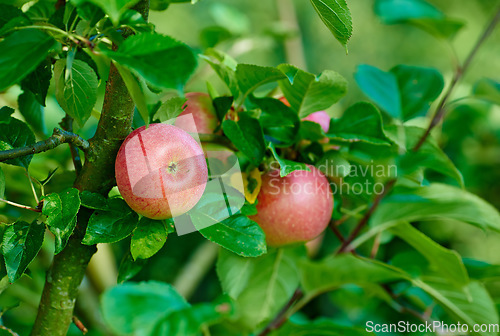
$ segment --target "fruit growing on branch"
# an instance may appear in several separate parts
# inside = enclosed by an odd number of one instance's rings
[[[195,92],[190,92],[185,95],[186,99],[187,99],[184,110],[175,121],[174,125],[186,131],[191,133],[212,134],[218,125],[219,122],[214,108],[212,104],[212,101],[209,95],[205,93]],[[194,124],[190,118],[181,118],[184,116],[191,115],[193,116]]]
[[[333,196],[327,179],[318,169],[312,166],[308,166],[310,171],[297,170],[284,177],[280,177],[279,170],[271,170],[262,176],[262,184],[258,199],[257,209],[258,213],[250,218],[259,224],[266,234],[267,243],[272,246],[278,246],[309,241],[319,236],[328,225],[333,211]]]
[[[143,216],[154,219],[165,219],[181,215],[191,209],[199,200],[204,192],[208,177],[208,170],[203,151],[200,145],[185,131],[175,126],[163,124],[151,124],[147,129],[145,125],[133,131],[124,141],[117,156],[115,165],[116,181],[121,194],[130,207]]]

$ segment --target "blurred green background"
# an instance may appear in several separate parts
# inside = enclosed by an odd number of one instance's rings
[[[498,0],[428,0],[450,17],[462,20],[465,26],[452,41],[441,40],[417,28],[406,25],[384,25],[374,13],[372,0],[348,0],[353,20],[353,35],[348,45],[348,54],[325,27],[308,1],[298,0],[202,0],[195,4],[173,4],[165,11],[150,13],[150,20],[160,33],[168,34],[188,44],[200,53],[219,37],[222,41],[215,46],[243,63],[274,66],[288,61],[317,75],[326,69],[336,70],[349,81],[348,95],[328,112],[333,116],[338,116],[350,105],[360,100],[368,100],[357,86],[353,76],[359,64],[368,64],[386,71],[399,64],[433,67],[441,71],[447,83],[454,74],[456,58],[463,61],[500,3]],[[474,82],[485,77],[500,81],[500,29],[497,28],[482,47],[465,76],[454,91],[452,99],[464,98],[451,105],[442,128],[437,131],[440,143],[464,176],[466,187],[500,209],[500,106],[469,98]],[[30,267],[32,278],[25,277],[5,290],[0,296],[0,307],[7,308],[20,305],[17,309],[8,310],[2,317],[3,323],[24,335],[28,334],[34,319],[43,284],[45,269],[49,266],[53,249],[52,237],[47,235],[40,257]],[[499,236],[454,223],[429,223],[421,224],[420,229],[445,246],[459,251],[462,255],[500,264],[500,251]],[[369,297],[360,288],[347,288],[315,300],[307,308],[311,316],[330,314],[341,320],[366,322],[366,314],[391,315],[391,308],[370,305]],[[179,271],[203,240],[196,232],[188,236],[169,237],[166,246],[152,259],[133,280],[149,280],[173,281]],[[63,146],[35,157],[30,169],[32,175],[43,180],[52,169],[59,168],[48,188],[47,192],[62,190],[72,184],[71,159],[67,146]],[[85,279],[77,313],[87,323],[95,326],[88,335],[104,335],[97,307],[99,287],[115,281],[116,267],[110,267],[107,274],[101,274],[98,285]],[[7,177],[6,198],[21,203],[33,205],[33,199],[27,178],[19,167],[1,165]],[[226,92],[224,86],[201,58],[198,71],[186,87],[186,91],[206,91],[206,81],[211,83],[222,93]],[[192,298],[193,302],[211,300],[221,292],[212,269]],[[48,130],[56,126],[64,114],[57,105],[52,89],[44,115]],[[0,203],[0,221],[10,222],[21,216],[30,217],[31,213]],[[0,104],[15,107],[20,88],[12,88],[0,97]],[[126,240],[110,247],[118,266],[130,243]],[[400,248],[396,242],[381,250],[380,255],[394,255]],[[92,136],[96,123],[95,117],[80,133],[86,137]],[[324,242],[331,245],[327,250],[334,249],[337,243],[329,232]],[[78,335],[79,331],[73,326],[70,334]],[[101,101],[104,83],[100,83]],[[493,287],[493,291],[499,293],[500,288]],[[159,5],[159,1],[152,1],[152,5]]]

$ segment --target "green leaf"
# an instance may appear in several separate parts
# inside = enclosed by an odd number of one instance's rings
[[[223,120],[222,127],[224,133],[234,144],[237,148],[245,154],[255,166],[258,166],[264,157],[265,147],[264,139],[261,127],[258,120],[249,116],[245,113],[238,113],[239,120],[237,122],[232,120]]]
[[[103,53],[121,65],[137,73],[154,86],[167,89],[176,89],[180,91],[196,68],[196,59],[191,49],[186,45],[168,36],[162,35],[155,33],[142,33],[127,38],[120,46],[116,52],[108,49],[102,49]]]
[[[134,260],[140,258],[145,259],[149,258],[158,252],[164,246],[168,234],[166,230],[164,222],[143,217],[139,222],[132,234],[131,245],[131,253]]]
[[[427,2],[422,0],[377,0],[375,3],[375,12],[385,24],[393,24],[404,23],[416,26],[439,38],[453,38],[456,34],[464,25],[463,21],[448,18],[439,10]]]
[[[451,286],[445,281],[441,281],[433,276],[432,281],[423,279],[425,281],[417,280],[413,281],[414,285],[421,288],[434,298],[452,317],[468,324],[470,331],[476,325],[495,325],[499,323],[498,315],[495,304],[490,295],[483,285],[478,282],[474,281],[469,284],[462,290]],[[485,336],[493,336],[498,334],[493,332],[475,333]]]
[[[131,279],[140,272],[147,262],[147,259],[140,259],[134,260],[130,252],[124,255],[120,263],[118,271],[117,283],[121,284],[122,283]]]
[[[393,73],[383,71],[373,66],[363,64],[358,66],[355,76],[356,81],[361,90],[371,99],[376,102],[379,106],[391,116],[395,118],[402,118],[401,101],[397,80]]]
[[[237,62],[229,56],[217,50],[211,48],[206,50],[204,55],[200,55],[201,58],[205,60],[209,64],[221,79],[228,87],[235,100],[240,96],[240,91],[237,80],[236,76]]]
[[[38,134],[45,135],[47,132],[45,125],[44,118],[44,109],[42,105],[37,101],[34,94],[29,91],[25,91],[23,94],[19,95],[18,100],[18,105],[20,113],[21,113],[26,121],[32,128]]]
[[[221,249],[217,264],[217,271],[223,290],[231,296],[236,302],[239,313],[239,322],[246,327],[252,329],[273,317],[291,297],[299,284],[299,276],[297,266],[297,260],[305,256],[303,247],[297,248],[285,248],[270,250],[267,254],[257,258],[246,258],[240,257],[228,251]]]
[[[62,59],[57,61],[54,67],[54,74],[56,86],[56,98],[60,106],[65,112],[76,120],[78,124],[82,127],[89,118],[97,100],[97,93],[98,81],[97,76],[93,69],[86,63],[80,60],[74,59],[70,69],[67,68],[67,59]]]
[[[500,82],[487,78],[483,78],[476,82],[473,89],[473,93],[475,97],[489,101],[498,105],[500,105]]]
[[[310,296],[314,296],[324,292],[330,291],[346,284],[354,284],[359,285],[390,282],[391,281],[405,279],[404,273],[401,270],[378,261],[346,254],[327,257],[320,261],[316,261],[306,260],[301,263],[300,270],[301,284],[306,295]]]
[[[109,210],[96,210],[90,217],[85,235],[82,242],[87,245],[91,245],[99,243],[112,243],[123,239],[130,235],[137,225],[139,215],[130,209],[123,199],[115,198],[108,201]]]
[[[349,175],[351,169],[351,165],[338,151],[332,150],[326,152],[317,162],[315,166],[323,173],[328,177],[332,177],[343,178]]]
[[[33,133],[27,125],[21,121],[11,117],[9,123],[0,123],[0,150],[8,150],[10,149],[24,147],[35,143],[35,137]],[[4,163],[23,167],[23,168],[27,169],[32,159],[33,155],[29,155],[4,161]]]
[[[35,95],[34,96],[39,103],[43,106],[45,106],[45,102],[48,90],[50,85],[50,81],[52,76],[52,64],[49,59],[45,59],[47,60],[41,62],[36,69],[29,74],[22,80],[21,85],[24,91],[28,90]]]
[[[286,64],[278,65],[278,69],[285,73],[288,79],[280,80],[279,85],[290,105],[293,110],[297,112],[300,118],[303,118],[310,114],[318,111],[327,109],[342,98],[347,93],[347,81],[339,74],[330,70],[326,70],[318,77],[297,68],[292,65]]]
[[[467,258],[463,258],[463,262],[471,279],[479,280],[484,281],[498,281],[500,278],[500,265],[494,265],[483,261]]]
[[[0,42],[0,49],[2,52],[0,55],[0,91],[3,91],[10,86],[19,82],[34,70],[46,57],[50,50],[58,48],[59,44],[53,38],[38,30],[34,29],[25,29],[15,32],[9,35]]]
[[[10,21],[15,18],[23,15],[23,12],[19,9],[13,6],[5,4],[0,4],[0,13],[1,11],[2,15],[0,18],[0,30],[6,24]]]
[[[76,7],[80,7],[83,3],[89,2],[94,4],[98,6],[107,14],[108,14],[112,21],[115,26],[119,23],[121,17],[125,12],[126,10],[130,8],[140,0],[70,0]]]
[[[252,98],[251,101],[257,105],[262,111],[259,121],[263,129],[265,139],[272,142],[277,146],[290,146],[296,141],[298,129],[300,125],[300,120],[297,115],[288,107],[279,100],[270,98],[261,98],[263,99]]]
[[[12,120],[11,117],[11,116],[15,111],[14,109],[7,106],[3,106],[0,110],[0,124],[8,123]]]
[[[323,22],[342,45],[346,47],[348,41],[352,34],[352,18],[349,9],[345,0],[311,0],[311,3]]]
[[[431,104],[440,94],[444,87],[444,80],[442,76],[436,69],[430,68],[402,65],[398,65],[390,70],[395,76],[398,83],[400,98],[401,96],[401,109],[404,120],[407,120],[417,116],[425,114],[428,110]]]
[[[0,198],[2,198],[3,200],[5,193],[5,176],[0,166]]]
[[[238,84],[239,88],[242,93],[240,97],[240,104],[243,103],[248,94],[252,93],[256,88],[264,84],[277,81],[286,77],[281,71],[275,68],[271,67],[264,67],[255,65],[247,64],[238,64],[236,68],[235,74]]]
[[[163,123],[170,120],[174,120],[182,113],[184,109],[184,105],[186,102],[185,98],[178,97],[174,97],[169,99],[164,103],[163,103],[155,114],[154,117],[155,120],[158,120]]]
[[[18,221],[7,227],[4,233],[2,243],[2,253],[4,257],[8,276],[11,283],[17,280],[24,272],[40,250],[44,239],[45,225],[37,220],[34,220],[31,224],[23,221]]]
[[[283,159],[278,155],[274,146],[275,145],[271,143],[270,142],[268,147],[271,151],[274,157],[280,166],[280,177],[282,177],[286,176],[296,170],[310,171],[310,168],[304,163],[297,162],[284,159]]]
[[[138,334],[142,330],[148,329],[163,317],[176,311],[189,307],[189,305],[175,290],[171,285],[153,281],[148,282],[136,283],[127,283],[113,287],[104,293],[101,302],[101,306],[103,317],[109,327],[115,332],[119,334]]]
[[[215,224],[199,230],[200,233],[207,239],[219,245],[232,252],[244,257],[257,257],[267,252],[267,246],[265,240],[265,235],[261,228],[253,221],[242,215],[235,215]]]
[[[373,334],[361,328],[341,325],[333,321],[321,318],[311,322],[307,321],[294,322],[288,321],[280,328],[270,334],[270,336],[327,336],[368,336]]]
[[[201,30],[199,39],[201,44],[204,48],[210,48],[214,47],[218,44],[229,39],[233,36],[229,30],[223,27],[219,26],[210,26]]]
[[[411,188],[401,187],[395,188],[390,196],[385,197],[373,215],[371,221],[371,225],[376,226],[393,222],[404,221],[408,222],[439,219],[444,220],[448,219],[460,221],[466,223],[485,229],[500,231],[500,214],[493,206],[477,196],[459,188],[443,184],[435,183],[430,185],[417,188]]]
[[[370,103],[360,102],[351,106],[346,110],[341,118],[337,119],[332,119],[330,129],[327,135],[330,139],[334,139],[336,141],[349,143],[352,142],[364,142],[376,145],[390,145],[391,141],[384,133],[380,112]]]
[[[465,267],[459,254],[455,251],[447,249],[438,244],[421,232],[405,221],[389,229],[390,232],[402,239],[410,245],[427,259],[435,272],[439,274],[457,287],[461,288],[469,283],[469,278]]]
[[[85,190],[81,192],[80,197],[81,201],[81,205],[90,209],[99,210],[109,210],[108,201],[108,199],[102,195],[97,193],[93,193]]]
[[[121,76],[126,86],[129,93],[133,100],[135,105],[141,116],[145,124],[149,125],[149,111],[146,100],[146,96],[144,91],[144,87],[142,86],[140,81],[131,71],[124,67],[119,64],[115,63],[115,65]]]
[[[77,216],[80,206],[79,191],[73,187],[62,192],[49,194],[44,199],[42,213],[48,217],[46,222],[50,230],[55,236],[55,254],[61,252],[66,245],[77,223]]]
[[[191,306],[169,314],[155,325],[152,331],[149,335],[152,336],[174,335],[191,336],[196,336],[200,335],[202,327],[206,327],[221,321],[233,314],[233,309],[231,299],[224,297],[212,303],[202,303]]]
[[[394,126],[390,126],[385,130],[399,136],[404,136],[403,142],[406,141],[406,153],[398,159],[399,175],[409,175],[423,168],[427,168],[452,178],[458,182],[462,187],[464,184],[463,177],[453,163],[439,146],[434,138],[429,136],[417,152],[412,150],[426,131],[424,129],[412,126],[406,126],[403,128]]]

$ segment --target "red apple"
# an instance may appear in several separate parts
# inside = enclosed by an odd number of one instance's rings
[[[319,111],[313,113],[302,119],[303,120],[311,121],[316,123],[320,125],[324,132],[327,133],[329,129],[330,125],[330,121],[331,119],[329,115],[324,111]]]
[[[175,126],[164,124],[151,124],[148,128],[144,126],[133,131],[124,141],[118,153],[115,164],[116,181],[119,190],[124,199],[133,210],[146,217],[154,219],[165,219],[181,215],[191,209],[199,200],[204,192],[208,177],[207,166],[202,148],[187,132]]]
[[[280,177],[278,170],[272,170],[262,176],[262,184],[258,199],[257,209],[258,213],[250,218],[259,224],[266,234],[267,241],[270,246],[281,246],[294,243],[310,241],[319,236],[328,225],[333,211],[333,196],[327,179],[318,169],[312,166],[308,166],[311,171],[295,171],[284,177]]]
[[[184,110],[175,121],[174,125],[190,133],[211,134],[213,133],[219,122],[210,97],[208,94],[196,92],[192,92],[185,95],[187,99]],[[192,114],[194,125],[189,118],[178,118],[184,116],[188,115]]]

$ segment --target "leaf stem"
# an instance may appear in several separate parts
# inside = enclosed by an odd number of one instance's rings
[[[8,150],[0,152],[0,162],[20,157],[36,154],[53,149],[58,146],[65,143],[70,143],[81,149],[85,152],[89,149],[89,142],[79,136],[79,135],[56,128],[54,128],[52,136],[45,140],[36,143],[30,146],[23,147],[19,148],[15,148]]]
[[[496,13],[468,55],[462,66],[458,66],[454,76],[446,92],[437,106],[436,111],[428,127],[423,135],[413,149],[413,151],[418,151],[430,134],[433,128],[440,123],[443,118],[446,111],[446,104],[459,80],[460,80],[468,69],[473,59],[481,46],[493,31],[500,20],[500,6]]]
[[[274,330],[279,329],[288,319],[291,313],[289,312],[296,302],[302,299],[304,295],[303,291],[298,287],[290,299],[275,317],[257,336],[265,336]]]
[[[41,212],[41,209],[33,208],[29,206],[24,205],[10,201],[3,199],[0,198],[0,202],[4,202],[4,203],[20,208],[30,210],[36,212]]]

